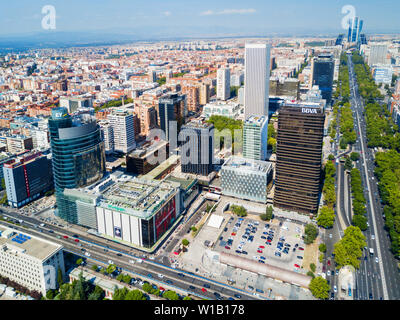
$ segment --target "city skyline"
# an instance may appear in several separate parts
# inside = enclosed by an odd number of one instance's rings
[[[281,3],[269,1],[249,1],[245,3],[221,1],[217,3],[206,1],[186,7],[178,0],[167,3],[156,1],[149,4],[137,2],[133,3],[124,0],[112,1],[99,1],[95,7],[90,1],[69,1],[68,4],[57,1],[50,3],[41,0],[34,2],[23,0],[18,3],[7,3],[2,5],[3,9],[0,15],[0,38],[13,35],[31,35],[37,33],[66,32],[106,34],[111,33],[134,36],[141,38],[147,34],[149,38],[155,38],[218,35],[260,35],[313,33],[319,35],[326,33],[337,33],[343,30],[341,22],[345,15],[341,12],[343,7],[348,3],[340,0],[336,3],[320,3],[310,0],[304,1],[300,4],[292,0],[288,0]],[[355,14],[362,17],[366,23],[365,28],[365,33],[384,32],[394,32],[400,28],[400,23],[395,14],[400,8],[400,4],[382,0],[379,7],[374,6],[373,1],[353,1],[352,5],[356,10]],[[41,24],[43,17],[42,8],[47,5],[52,5],[56,10],[56,30],[43,30]],[[20,15],[19,7],[24,6],[24,16]]]

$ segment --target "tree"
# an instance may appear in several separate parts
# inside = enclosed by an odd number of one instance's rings
[[[314,273],[312,271],[308,271],[307,274],[309,276],[313,278],[315,277]]]
[[[128,292],[125,297],[125,300],[146,300],[146,298],[143,293],[139,290],[137,289],[135,289]]]
[[[356,152],[352,152],[350,155],[350,157],[352,161],[356,161],[360,158],[360,154]]]
[[[105,293],[103,289],[97,285],[96,285],[92,293],[89,294],[88,299],[89,300],[103,300],[105,296]]]
[[[123,277],[122,281],[127,284],[131,284],[130,283],[132,279],[131,276],[130,276],[127,274],[126,273]]]
[[[182,242],[182,243],[184,246],[188,246],[189,245],[189,241],[187,239],[183,239]]]
[[[116,266],[114,264],[110,264],[107,268],[106,271],[108,274],[112,274],[116,269]]]
[[[148,283],[144,283],[142,286],[142,288],[145,292],[150,293],[155,289]]]
[[[346,171],[347,170],[350,171],[353,167],[353,165],[351,160],[348,156],[345,161],[344,167]]]
[[[325,253],[327,249],[326,244],[325,243],[321,243],[319,246],[319,250],[320,252]]]
[[[98,270],[98,266],[96,265],[92,265],[91,269],[94,271],[97,271]]]
[[[76,263],[78,266],[82,264],[83,263],[83,259],[82,258],[78,258],[80,259],[77,259]]]
[[[128,289],[125,287],[121,289],[120,289],[115,286],[115,288],[113,296],[113,300],[125,300],[125,298],[128,293]]]
[[[188,296],[186,296],[182,299],[185,300],[192,300],[192,298]]]
[[[176,292],[168,290],[163,293],[163,297],[169,300],[179,300],[179,297]]]
[[[352,218],[352,223],[353,225],[358,227],[363,231],[367,230],[368,226],[367,225],[367,217],[363,216],[365,215],[358,214],[354,214]]]
[[[334,160],[334,155],[330,154],[329,153],[328,160]]]
[[[120,274],[116,277],[116,280],[122,282],[123,281],[123,277],[122,273]]]
[[[316,277],[311,279],[309,286],[309,288],[314,297],[318,298],[319,299],[328,299],[329,295],[330,286],[328,285],[327,280],[321,277]]]
[[[333,226],[334,222],[335,216],[333,208],[331,208],[327,206],[323,206],[321,209],[319,214],[316,219],[318,225],[323,227],[324,228],[330,228]]]
[[[322,263],[325,255],[323,254],[325,253],[321,253],[319,256],[319,262]]]
[[[232,211],[232,212],[241,217],[243,217],[247,216],[247,210],[242,206],[235,205],[231,205],[230,208]]]
[[[357,269],[358,269],[360,264],[360,260],[364,246],[366,246],[365,236],[364,236],[359,228],[355,226],[350,226],[345,229],[343,238],[338,242],[334,245],[334,249],[335,261],[339,268],[347,265],[351,265]]]
[[[46,299],[51,300],[53,300],[56,294],[56,291],[51,289],[47,291],[46,294]]]
[[[316,271],[316,265],[313,263],[311,263],[310,266],[311,271],[314,272]]]
[[[318,235],[318,228],[312,224],[308,223],[310,224],[306,224],[305,228],[305,232],[304,241],[306,244],[311,244],[315,240]]]

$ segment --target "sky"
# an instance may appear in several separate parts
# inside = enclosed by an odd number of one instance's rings
[[[77,32],[137,34],[143,37],[168,36],[232,35],[267,35],[287,33],[309,33],[316,34],[345,32],[342,27],[342,19],[347,15],[341,11],[344,5],[350,5],[354,7],[356,15],[364,20],[364,32],[369,33],[400,33],[400,1],[396,0],[278,0],[248,0],[244,1],[208,0],[195,1],[185,0],[43,0],[0,0],[0,36],[10,36],[24,34],[53,32],[42,28],[42,8],[46,5],[53,5],[56,11],[56,32]]]

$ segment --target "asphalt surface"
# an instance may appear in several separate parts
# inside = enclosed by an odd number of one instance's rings
[[[355,299],[370,299],[372,294],[372,299],[380,299],[389,300],[400,299],[400,275],[397,268],[397,262],[390,250],[390,242],[387,231],[384,230],[383,210],[379,196],[378,189],[377,180],[373,173],[374,167],[374,154],[372,149],[367,147],[366,130],[366,125],[363,113],[364,105],[362,100],[359,95],[352,62],[349,55],[348,60],[350,81],[351,103],[355,118],[355,130],[357,133],[357,141],[355,145],[355,151],[360,153],[360,160],[356,163],[356,167],[360,170],[366,200],[367,216],[369,224],[368,229],[363,233],[366,237],[367,247],[375,249],[372,257],[365,249],[361,262],[360,268],[356,273],[356,286]],[[374,260],[378,257],[378,263]]]
[[[225,299],[232,296],[236,300],[235,294],[240,295],[240,299],[249,300],[260,299],[258,296],[240,289],[182,270],[172,268],[155,261],[143,258],[143,255],[133,254],[131,248],[108,241],[103,243],[93,241],[93,237],[85,236],[79,233],[79,243],[75,242],[73,237],[74,233],[59,227],[46,223],[44,227],[40,227],[42,221],[14,212],[6,212],[0,210],[3,216],[10,217],[15,220],[23,220],[22,224],[11,226],[25,232],[42,237],[47,238],[54,242],[62,244],[65,251],[73,253],[84,258],[89,262],[93,263],[102,264],[106,266],[110,264],[110,260],[124,271],[128,271],[140,278],[164,287],[173,289],[188,294],[196,295],[202,298],[215,299],[214,292],[217,292]],[[140,258],[142,259],[142,263],[136,262]],[[1,224],[10,225],[6,222],[1,222]],[[131,260],[136,261],[135,264],[130,263]],[[90,257],[86,256],[85,252],[89,253]],[[202,287],[207,291],[201,291]],[[68,239],[62,237],[67,235]],[[162,274],[162,278],[157,275]],[[81,249],[85,249],[84,253]],[[192,286],[195,288],[188,288]]]

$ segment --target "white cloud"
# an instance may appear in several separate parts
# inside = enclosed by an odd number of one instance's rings
[[[200,15],[220,15],[239,14],[244,14],[255,13],[256,11],[255,9],[251,8],[247,9],[225,9],[221,11],[215,12],[211,10],[203,11],[205,12],[200,13]]]
[[[170,16],[171,14],[171,12],[170,11],[166,11],[162,13],[166,16]]]

